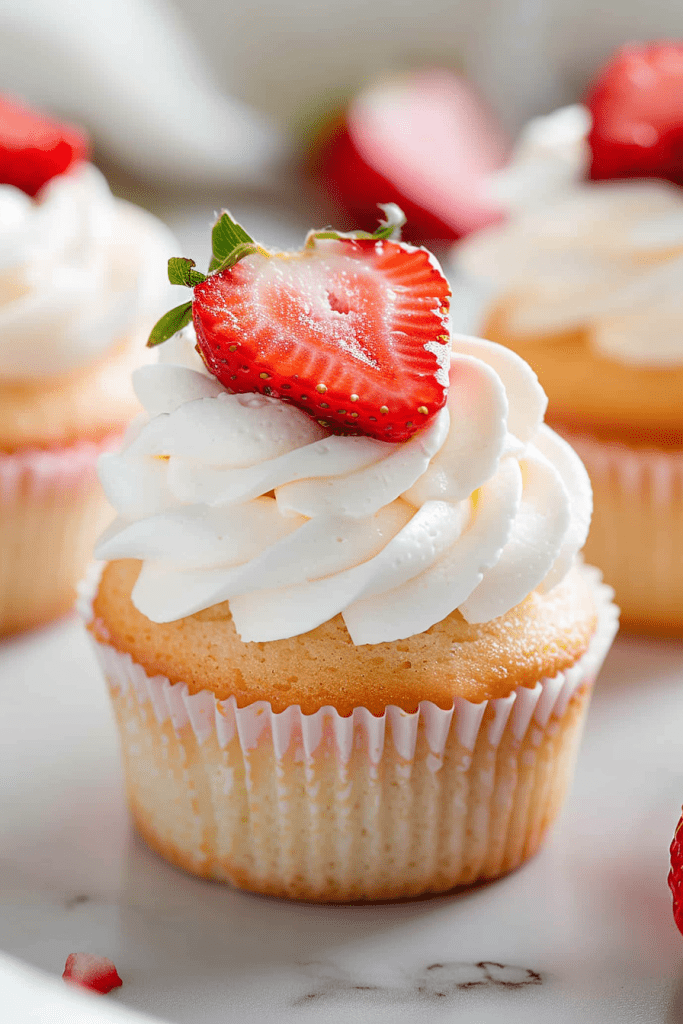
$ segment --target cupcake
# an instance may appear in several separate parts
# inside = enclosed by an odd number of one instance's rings
[[[168,300],[169,287],[160,269],[175,243],[166,228],[150,214],[112,196],[102,175],[87,160],[87,146],[81,134],[0,98],[0,476],[0,635],[35,626],[67,611],[75,597],[74,587],[90,559],[94,541],[112,515],[95,475],[97,455],[119,441],[127,422],[140,410],[130,384],[131,371],[141,362],[142,340]]]
[[[133,386],[147,413],[118,453],[102,456],[99,475],[118,516],[99,542],[96,555],[107,563],[83,588],[83,609],[119,723],[129,803],[137,828],[153,849],[187,871],[257,892],[313,901],[376,900],[439,892],[511,871],[537,852],[561,806],[569,782],[593,682],[616,630],[616,611],[597,573],[577,560],[590,520],[590,484],[578,456],[543,423],[546,398],[533,373],[517,355],[488,341],[449,334],[449,287],[431,254],[395,240],[395,209],[373,234],[311,233],[299,254],[263,250],[225,213],[214,229],[214,257],[206,279],[189,260],[170,260],[170,277],[194,288],[193,298],[164,317],[150,338],[167,348],[165,362],[136,370]]]
[[[579,451],[592,479],[595,509],[585,555],[614,587],[624,623],[639,631],[677,636],[683,633],[683,315],[680,298],[683,281],[683,192],[677,184],[655,178],[657,166],[651,166],[648,178],[633,178],[634,168],[620,158],[604,121],[608,117],[617,120],[619,112],[606,99],[607,84],[625,81],[625,91],[618,93],[623,134],[627,95],[663,73],[656,48],[620,53],[592,94],[590,108],[575,105],[534,121],[524,131],[510,165],[491,182],[496,195],[508,204],[509,220],[471,236],[455,249],[454,262],[460,291],[474,301],[474,313],[467,326],[508,347],[530,362],[549,398],[549,422]],[[595,175],[609,173],[624,180],[587,180],[591,166]],[[650,116],[641,103],[639,115],[645,122]],[[614,145],[617,152],[608,159],[605,151]]]

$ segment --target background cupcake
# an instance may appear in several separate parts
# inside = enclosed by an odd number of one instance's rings
[[[115,443],[138,407],[130,385],[130,371],[144,359],[144,338],[151,323],[168,302],[168,286],[162,268],[174,245],[170,232],[151,214],[113,197],[101,173],[87,161],[87,145],[81,133],[21,108],[13,100],[0,100],[0,459],[0,634],[27,628],[65,612],[73,601],[75,584],[87,564],[94,540],[110,515],[96,478],[95,463],[99,453]]]
[[[111,562],[89,590],[86,613],[119,721],[130,804],[139,829],[155,850],[192,872],[262,892],[318,900],[376,899],[440,891],[514,869],[537,850],[561,804],[569,780],[591,686],[617,626],[609,590],[575,560],[589,526],[591,498],[587,476],[573,450],[542,423],[546,399],[533,373],[516,355],[485,341],[456,337],[450,354],[447,283],[429,253],[384,238],[312,234],[301,254],[269,255],[225,217],[214,232],[214,273],[206,279],[181,260],[171,272],[194,286],[194,319],[203,356],[243,393],[233,393],[194,365],[194,339],[181,334],[170,342],[175,362],[138,369],[134,386],[149,415],[119,452],[101,459],[101,478],[120,518],[106,531],[96,553]],[[355,436],[332,433],[360,421]],[[397,432],[404,443],[381,439]]]
[[[509,207],[509,220],[473,235],[455,249],[455,266],[463,293],[473,304],[473,328],[515,350],[531,363],[549,397],[549,420],[577,449],[590,472],[596,506],[585,554],[614,586],[625,623],[646,631],[679,634],[683,629],[683,321],[680,298],[683,281],[683,193],[678,185],[654,177],[669,177],[665,148],[650,144],[635,161],[632,146],[621,146],[615,138],[629,136],[629,125],[636,116],[662,134],[664,94],[669,89],[668,130],[672,129],[670,104],[675,68],[683,62],[677,47],[630,48],[616,57],[594,89],[588,107],[569,107],[532,122],[523,133],[510,165],[493,180],[494,191]],[[595,177],[628,177],[633,180],[586,181],[591,167]],[[654,96],[642,83],[654,82]]]

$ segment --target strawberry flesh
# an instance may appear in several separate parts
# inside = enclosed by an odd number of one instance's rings
[[[589,140],[592,148],[591,178],[596,179],[612,179],[639,177],[662,178],[683,185],[683,43],[655,42],[647,44],[625,46],[616,53],[602,72],[588,94],[586,101],[594,120]]]
[[[69,955],[66,961],[65,969],[62,976],[65,981],[104,994],[123,984],[112,961],[104,957],[82,952]]]
[[[88,144],[84,135],[75,128],[52,120],[25,107],[16,101],[5,97],[0,97],[0,184],[12,185],[33,197],[52,178],[67,171],[76,162],[86,159],[88,155]]]
[[[228,390],[240,393],[257,391],[295,404],[334,433],[362,434],[387,441],[404,441],[428,423],[447,400],[450,288],[429,252],[388,240],[341,238],[311,241],[300,254],[252,255],[228,269],[213,274],[194,289],[193,316],[200,351],[208,368]]]

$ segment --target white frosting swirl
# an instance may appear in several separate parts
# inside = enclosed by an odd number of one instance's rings
[[[521,137],[509,166],[491,181],[492,191],[509,208],[509,220],[476,233],[454,248],[455,269],[480,288],[482,318],[494,300],[505,299],[508,328],[514,333],[533,335],[585,327],[595,348],[614,360],[635,365],[660,366],[683,364],[683,317],[679,298],[683,290],[683,189],[659,180],[584,182],[589,154],[586,138],[591,119],[586,109],[576,105],[531,122]]]
[[[530,367],[513,353],[492,343],[462,336],[454,338],[448,403],[425,429],[402,445],[363,437],[333,437],[299,409],[263,395],[231,395],[214,378],[188,366],[191,332],[173,340],[176,364],[161,363],[136,370],[133,385],[148,413],[131,430],[120,453],[101,457],[100,478],[119,517],[99,542],[97,556],[102,559],[139,558],[144,563],[132,595],[135,606],[154,622],[172,621],[229,599],[236,628],[243,641],[269,641],[303,634],[341,612],[355,645],[398,640],[429,628],[458,608],[469,622],[487,621],[505,613],[538,587],[551,588],[565,575],[586,538],[591,512],[591,490],[585,470],[573,450],[542,423],[547,399]]]
[[[172,233],[155,217],[136,206],[113,197],[102,174],[91,164],[85,164],[48,182],[35,201],[10,185],[0,185],[0,379],[18,380],[42,378],[71,371],[100,357],[108,348],[135,329],[148,330],[155,320],[178,299],[166,278],[165,268],[168,257],[178,252]]]

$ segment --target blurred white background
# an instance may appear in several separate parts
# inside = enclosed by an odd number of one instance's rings
[[[83,122],[92,133],[98,148],[130,172],[157,180],[214,183],[274,183],[291,146],[299,149],[308,130],[361,84],[386,71],[437,64],[463,71],[483,92],[508,127],[515,131],[527,117],[578,98],[596,68],[617,44],[633,39],[683,36],[683,6],[679,0],[422,0],[253,0],[240,4],[218,0],[55,0],[0,0],[0,89],[21,94],[33,102]]]

